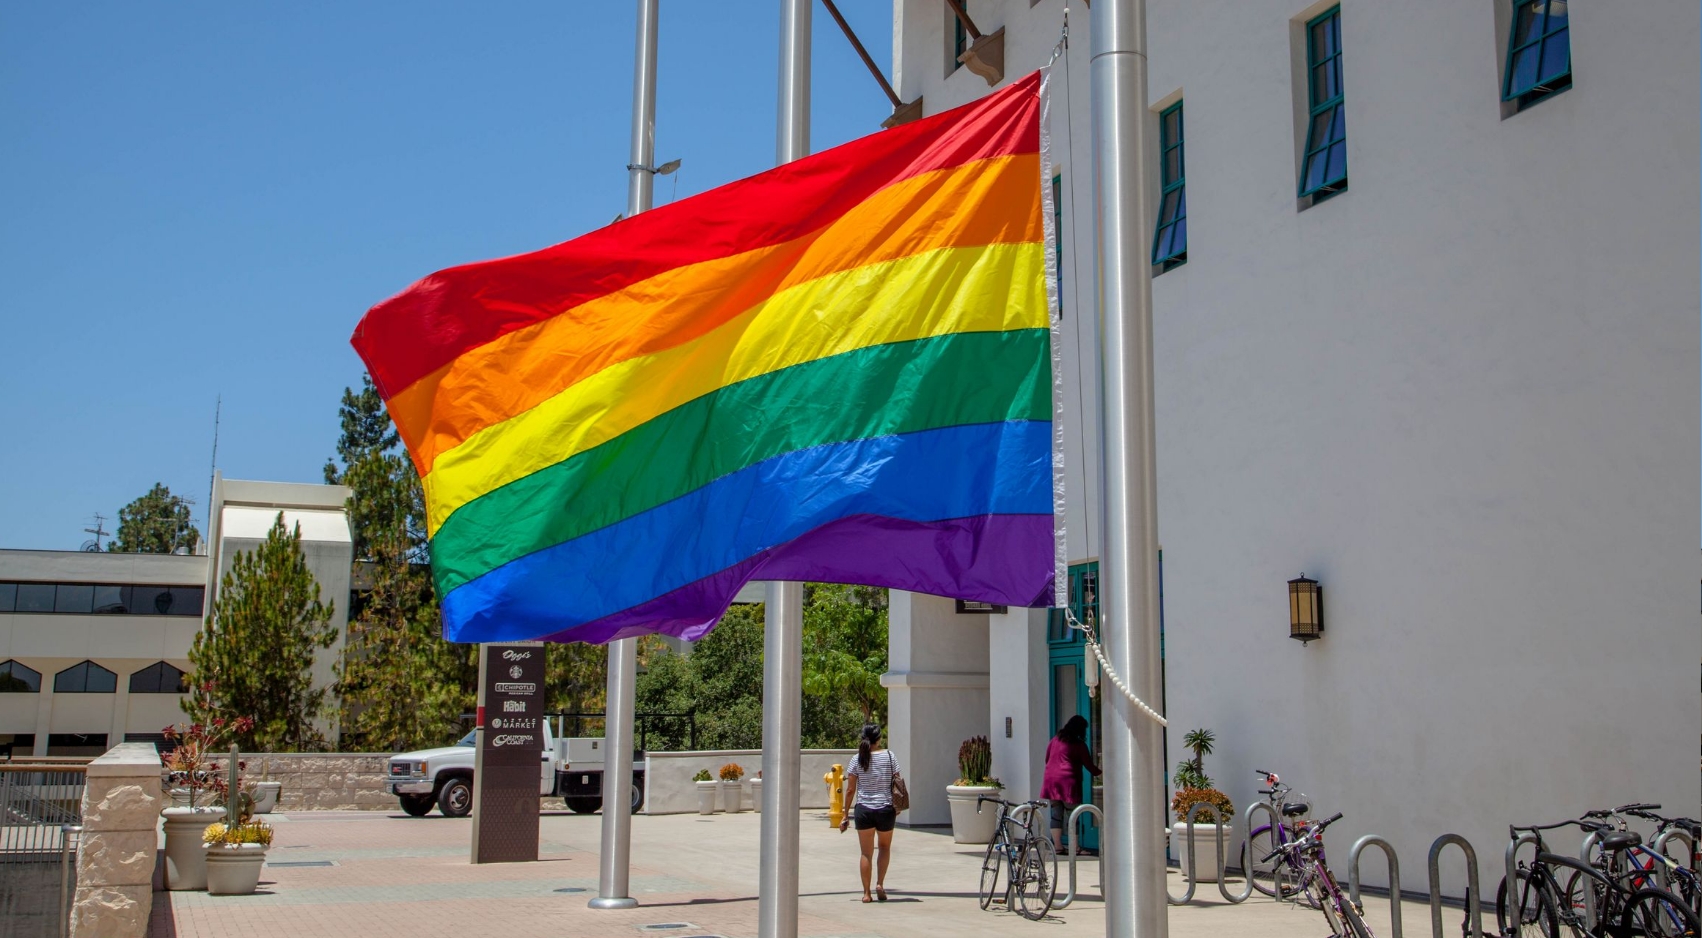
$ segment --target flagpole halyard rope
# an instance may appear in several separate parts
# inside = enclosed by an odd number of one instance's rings
[[[1168,727],[1167,719],[1136,695],[1112,666],[1105,656],[1095,631],[1090,624],[1083,623],[1074,616],[1073,611],[1066,608],[1065,613],[1069,627],[1084,632],[1088,646],[1097,659],[1104,674],[1121,693],[1140,710],[1161,726]]]

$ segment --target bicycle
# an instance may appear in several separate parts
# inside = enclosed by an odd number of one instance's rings
[[[1268,896],[1276,896],[1276,865],[1250,862],[1251,858],[1275,852],[1280,845],[1295,839],[1308,825],[1304,818],[1310,811],[1310,805],[1303,801],[1288,802],[1286,798],[1293,788],[1282,783],[1276,773],[1257,769],[1255,773],[1263,777],[1268,787],[1259,789],[1258,793],[1265,796],[1279,822],[1274,825],[1267,823],[1251,831],[1244,849],[1243,866],[1254,888]],[[1286,861],[1290,866],[1289,874],[1283,877],[1283,899],[1289,899],[1305,895],[1304,871],[1292,859]]]
[[[1322,835],[1327,827],[1344,816],[1339,812],[1327,819],[1308,825],[1296,838],[1285,843],[1264,857],[1261,862],[1269,862],[1286,855],[1291,864],[1305,871],[1304,893],[1309,897],[1309,904],[1322,911],[1330,928],[1332,938],[1375,938],[1363,917],[1363,910],[1344,893],[1327,866]]]
[[[1585,817],[1610,823],[1612,832],[1628,832],[1627,816],[1656,823],[1654,834],[1648,843],[1639,841],[1619,851],[1604,850],[1598,842],[1595,854],[1585,858],[1608,878],[1625,884],[1632,889],[1654,886],[1663,888],[1681,898],[1693,913],[1702,916],[1702,882],[1694,868],[1695,856],[1694,851],[1682,863],[1656,850],[1654,846],[1666,832],[1676,829],[1685,832],[1694,842],[1702,833],[1702,824],[1688,818],[1670,818],[1654,813],[1662,808],[1660,804],[1636,803],[1613,808],[1586,812]],[[1583,875],[1575,872],[1567,882],[1566,895],[1574,910],[1582,906]],[[1600,887],[1596,886],[1594,899],[1599,904],[1602,900]]]
[[[995,833],[987,848],[982,867],[979,895],[980,907],[985,911],[1000,901],[999,883],[1002,876],[1005,883],[1002,900],[1006,908],[1032,920],[1039,920],[1047,914],[1055,900],[1056,872],[1055,850],[1048,834],[1037,834],[1033,826],[1035,814],[1047,806],[1045,801],[1031,801],[1019,804],[984,795],[977,798],[977,813],[987,801],[1001,806]],[[1012,816],[1018,808],[1026,808],[1028,813],[1021,823]]]
[[[1531,833],[1537,853],[1528,864],[1520,860],[1511,888],[1518,891],[1517,923],[1509,922],[1509,884],[1504,876],[1497,890],[1496,913],[1500,934],[1509,938],[1560,938],[1562,924],[1576,938],[1643,938],[1670,938],[1701,935],[1694,912],[1677,895],[1656,886],[1625,887],[1588,862],[1548,851],[1541,832],[1572,826],[1601,834],[1600,843],[1605,854],[1620,853],[1642,843],[1637,832],[1615,830],[1609,825],[1586,820],[1572,820],[1550,825],[1510,826],[1508,835],[1516,840],[1520,833]],[[1568,893],[1562,891],[1553,871],[1557,868],[1572,870],[1593,891],[1584,901],[1594,905],[1594,922],[1590,921],[1589,908],[1585,905],[1583,915]]]

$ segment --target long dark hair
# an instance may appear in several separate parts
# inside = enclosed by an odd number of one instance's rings
[[[870,768],[873,745],[879,742],[881,730],[878,724],[868,723],[862,727],[861,736],[858,748],[858,759],[860,768],[866,771]]]
[[[1088,725],[1084,717],[1078,714],[1069,718],[1057,732],[1056,738],[1067,743],[1085,744],[1086,732]]]

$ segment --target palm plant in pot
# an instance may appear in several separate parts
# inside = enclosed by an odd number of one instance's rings
[[[975,736],[961,743],[958,756],[959,776],[955,784],[945,787],[952,820],[954,842],[984,844],[990,841],[996,829],[998,816],[997,806],[981,806],[977,800],[984,796],[998,796],[1003,784],[991,776],[991,752],[989,740],[984,736]]]
[[[711,815],[716,811],[717,795],[719,786],[707,769],[701,769],[692,777],[698,797],[700,815]]]
[[[169,890],[201,890],[208,886],[202,834],[210,823],[226,813],[224,767],[212,756],[233,733],[247,732],[253,725],[252,719],[243,716],[232,721],[220,716],[209,724],[167,727],[163,730],[167,743],[174,746],[164,758],[165,782],[171,794],[170,805],[161,811],[164,819],[166,883]]]
[[[1210,810],[1203,810],[1199,816],[1207,823],[1189,823],[1189,817],[1197,804],[1205,804],[1216,810],[1223,827],[1225,857],[1236,856],[1235,831],[1229,820],[1234,816],[1234,806],[1226,795],[1213,787],[1213,780],[1204,772],[1203,757],[1212,753],[1216,735],[1211,730],[1202,728],[1191,731],[1184,736],[1184,745],[1193,752],[1193,758],[1178,763],[1172,777],[1174,792],[1170,805],[1175,818],[1172,836],[1182,872],[1187,875],[1189,868],[1188,850],[1191,831],[1196,856],[1194,870],[1197,881],[1214,882],[1218,880],[1219,860],[1216,829]]]

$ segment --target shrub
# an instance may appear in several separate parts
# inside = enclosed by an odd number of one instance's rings
[[[729,763],[722,766],[719,771],[719,776],[722,781],[732,782],[740,780],[745,773],[743,768],[735,763]]]
[[[203,844],[210,846],[216,845],[229,846],[244,844],[271,845],[274,831],[262,821],[249,820],[230,828],[223,822],[214,823],[205,828],[203,835]]]
[[[986,786],[1003,787],[998,780],[990,777],[991,761],[990,744],[986,736],[976,736],[966,740],[961,744],[958,756],[960,772],[960,776],[956,784],[962,786]]]
[[[1172,798],[1171,807],[1178,822],[1187,822],[1189,813],[1195,804],[1203,802],[1211,805],[1218,810],[1225,824],[1234,816],[1234,806],[1225,794],[1215,789],[1207,788],[1193,788],[1177,791]],[[1210,823],[1208,814],[1203,814],[1199,823]]]
[[[693,777],[693,782],[705,782],[714,780],[710,773],[707,769],[700,769]]]

